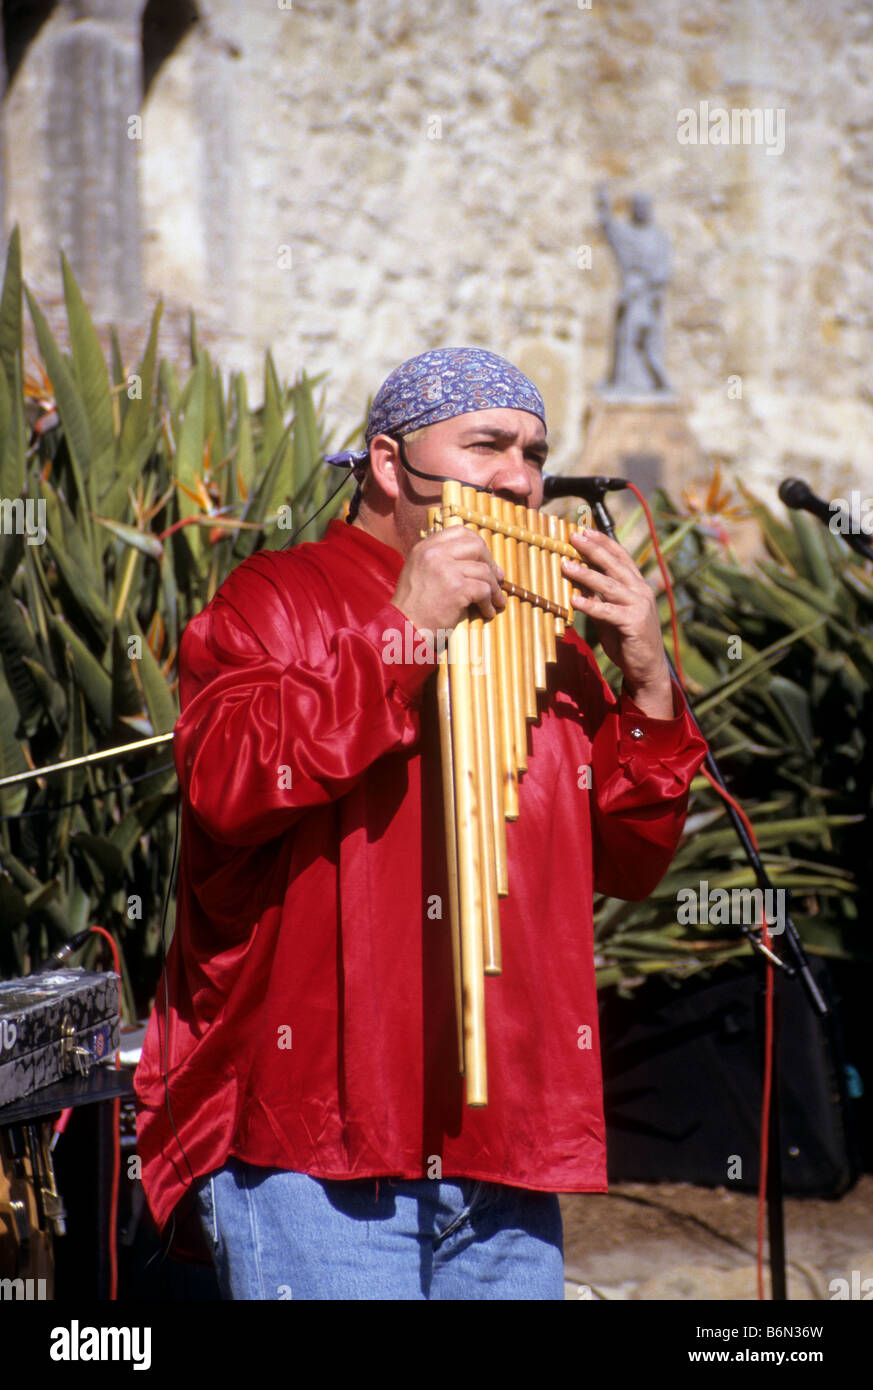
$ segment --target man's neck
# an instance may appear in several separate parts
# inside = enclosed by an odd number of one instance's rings
[[[385,544],[405,555],[405,552],[395,525],[393,515],[382,516],[363,506],[351,524],[363,530],[381,541]]]

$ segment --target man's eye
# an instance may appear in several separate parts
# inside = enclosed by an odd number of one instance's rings
[[[496,440],[492,440],[474,441],[468,447],[476,449],[501,450],[502,446],[500,442]],[[542,470],[545,465],[546,460],[541,454],[531,452],[526,455],[527,461],[534,464],[538,469]]]

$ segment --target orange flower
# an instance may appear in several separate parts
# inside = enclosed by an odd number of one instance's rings
[[[720,461],[716,458],[714,471],[703,497],[694,486],[683,487],[681,493],[685,510],[679,514],[687,518],[695,518],[703,531],[712,536],[725,547],[730,541],[722,522],[747,519],[750,513],[744,505],[730,505],[733,490],[723,486]]]

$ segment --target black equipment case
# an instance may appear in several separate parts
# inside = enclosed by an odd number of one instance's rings
[[[16,1101],[73,1073],[86,1074],[94,1064],[113,1054],[119,1042],[119,976],[113,972],[93,972],[78,968],[65,968],[0,983],[0,1106]]]

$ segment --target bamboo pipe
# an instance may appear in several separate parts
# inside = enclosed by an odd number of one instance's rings
[[[519,814],[518,783],[515,755],[514,720],[514,701],[517,695],[513,670],[512,650],[513,626],[513,604],[517,608],[518,600],[508,595],[506,605],[492,623],[494,640],[491,657],[497,661],[497,688],[499,692],[499,720],[500,730],[503,810],[504,820],[516,820]],[[492,534],[492,552],[496,562],[508,577],[506,554],[506,539],[500,531]],[[490,516],[497,521],[502,520],[501,500],[493,495],[488,499]],[[508,864],[505,890],[499,881],[498,890],[501,894],[508,893]],[[505,823],[502,840],[505,846]]]
[[[437,685],[437,697],[441,752],[442,786],[449,898],[449,907],[457,1036],[459,1073],[464,1074],[464,1045],[459,886],[452,739],[451,692],[448,659],[448,650],[445,646],[438,656]],[[428,509],[428,530],[442,529],[441,512],[437,506]]]
[[[528,670],[527,649],[525,645],[521,600],[512,594],[508,599],[507,608],[509,617],[510,649],[513,670],[512,677],[512,699],[514,734],[514,763],[517,773],[527,769],[527,702]],[[518,558],[518,544],[514,538],[507,536],[505,540],[505,570],[507,578],[513,583],[519,583]],[[514,519],[512,503],[504,499],[495,499],[499,510],[498,514],[504,523],[511,523]]]
[[[543,610],[533,604],[529,605],[533,660],[534,685],[536,691],[543,691],[546,687],[546,654]],[[527,542],[520,547],[524,557],[522,568],[526,565],[528,578],[526,586],[533,592],[542,593],[540,569],[540,553],[535,543]],[[520,505],[519,510],[519,524],[531,532],[536,532],[536,515],[533,510]],[[536,696],[534,696],[533,719],[537,716]]]
[[[564,575],[562,569],[562,602],[566,605],[568,609],[572,609],[571,597],[573,590],[571,581]],[[566,518],[562,517],[560,520],[560,538],[565,545],[572,547],[569,537],[572,529]]]
[[[557,601],[553,580],[553,553],[543,545],[540,552],[540,571],[543,585],[542,594],[553,603]],[[547,665],[557,660],[556,644],[556,616],[547,610],[544,623]],[[549,517],[540,512],[536,512],[540,534],[544,541],[549,537]]]
[[[535,647],[534,628],[531,604],[522,598],[520,607],[522,648],[525,671],[524,702],[526,718],[535,719],[537,714],[536,690],[537,686],[537,669],[535,659]],[[530,591],[531,585],[529,547],[525,541],[518,541],[516,559],[519,585]],[[509,503],[510,519],[515,526],[524,528],[526,524],[526,508]]]
[[[552,594],[556,603],[563,604],[561,557],[555,550],[549,553],[552,582]],[[558,518],[552,514],[548,514],[547,519],[548,534],[552,540],[560,541]],[[555,634],[557,640],[562,637],[566,623],[563,617],[555,617]]]
[[[473,698],[469,665],[469,617],[463,617],[451,632],[448,659],[451,693],[453,763],[455,776],[456,829],[458,856],[459,906],[466,1099],[469,1106],[487,1105],[487,1065],[484,1004],[483,915],[480,866],[480,840],[477,825],[480,806],[477,796],[477,760],[473,721]],[[449,480],[444,484],[443,503],[459,507],[462,500],[460,484]],[[448,526],[465,524],[459,516],[449,516],[444,523]]]
[[[483,672],[483,659],[486,646],[485,621],[477,607],[469,620],[470,646],[470,683],[472,698],[473,739],[475,751],[476,796],[479,812],[477,817],[480,851],[483,957],[483,968],[486,974],[500,973],[500,959],[496,827],[493,811],[497,789],[491,757],[492,748],[493,712],[489,703],[490,681]],[[462,507],[472,512],[476,512],[479,496],[472,487],[462,487]],[[503,822],[501,806],[501,827]]]
[[[459,1072],[464,1074],[464,1036],[459,885],[452,738],[451,694],[447,650],[443,649],[438,659],[437,690],[443,777],[443,799],[446,842],[449,901]]]

